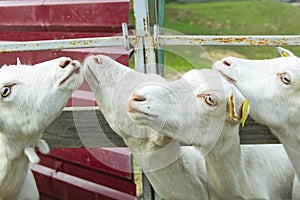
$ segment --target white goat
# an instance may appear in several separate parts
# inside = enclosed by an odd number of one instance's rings
[[[33,175],[29,168],[29,161],[24,149],[33,148],[37,145],[40,145],[40,138],[43,132],[46,128],[61,112],[71,95],[73,91],[79,87],[83,80],[83,74],[78,61],[73,61],[68,58],[62,57],[60,58],[37,64],[33,66],[22,65],[10,66],[3,66],[0,70],[0,164],[0,199],[16,199],[20,200],[27,199],[39,199],[39,196]]]
[[[239,134],[239,122],[243,117],[243,122],[247,115],[247,103],[241,93],[232,85],[225,81],[216,72],[206,69],[204,70],[192,70],[183,75],[183,79],[162,85],[154,84],[145,85],[135,91],[130,99],[128,108],[129,114],[134,121],[140,124],[149,126],[166,135],[196,146],[205,154],[206,165],[209,183],[219,197],[226,199],[290,199],[294,174],[293,168],[282,145],[240,145]]]
[[[36,152],[34,147],[25,147],[24,152],[25,154],[28,158],[31,163],[35,164],[39,163],[40,159],[36,153]],[[45,155],[49,153],[50,151],[50,149],[48,145],[45,140],[41,139],[39,139],[36,146],[41,153]],[[17,64],[17,66],[22,64],[19,58],[17,58],[16,66]]]
[[[209,199],[207,179],[205,164],[204,160],[200,153],[192,147],[190,148],[181,148],[179,143],[163,135],[156,132],[148,127],[141,127],[132,122],[126,112],[128,98],[134,89],[141,84],[149,82],[165,82],[163,78],[157,75],[139,73],[121,64],[106,56],[100,55],[88,57],[85,61],[84,67],[85,77],[95,95],[96,100],[102,113],[113,130],[120,135],[131,150],[150,181],[155,190],[162,199],[198,199]]]
[[[25,154],[28,158],[31,163],[35,164],[39,163],[40,159],[36,153],[35,148],[33,147],[25,147],[24,152]],[[41,139],[39,139],[36,145],[36,146],[41,153],[45,155],[49,153],[50,151],[50,149],[48,145],[45,140]]]
[[[250,114],[253,119],[262,124],[268,126],[273,134],[276,135],[284,146],[295,169],[298,179],[300,176],[300,136],[299,132],[300,128],[300,100],[300,92],[299,88],[300,80],[300,58],[296,57],[291,51],[281,48],[277,48],[283,57],[273,59],[261,60],[249,60],[232,57],[228,57],[216,62],[214,65],[214,69],[218,71],[238,88],[239,88],[248,99],[252,109]],[[300,199],[300,194],[296,194],[296,192],[300,193],[300,186],[296,184],[294,185],[299,189],[293,189],[294,194],[294,198]]]

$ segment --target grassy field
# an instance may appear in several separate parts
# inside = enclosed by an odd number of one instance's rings
[[[176,31],[188,35],[279,35],[300,35],[300,6],[292,6],[291,4],[274,1],[234,1],[232,2],[212,2],[193,4],[166,3],[165,8],[165,23],[166,33]],[[229,47],[215,46],[217,47],[207,46],[182,46],[180,47],[166,47],[165,58],[166,71],[177,71],[181,72],[186,71],[192,68],[197,68],[208,67],[216,60],[229,55],[253,59],[264,59],[277,57],[278,53],[274,47],[241,47],[235,46]],[[299,55],[300,55],[300,47],[287,47]]]

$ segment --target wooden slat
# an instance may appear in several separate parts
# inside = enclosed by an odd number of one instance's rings
[[[47,141],[51,148],[78,148],[84,146],[88,148],[95,147],[116,147],[114,146],[122,147],[126,146],[121,137],[114,133],[104,118],[102,114],[99,110],[83,110],[79,111],[64,111],[46,130],[43,136],[43,138]]]
[[[47,141],[51,148],[64,148],[68,147],[76,148],[85,146],[86,147],[112,147],[116,146],[120,147],[124,147],[126,146],[121,137],[118,136],[109,126],[102,114],[99,110],[83,110],[79,111],[64,111],[47,129],[44,134],[43,138]],[[245,127],[240,129],[241,144],[250,144],[279,143],[278,139],[273,135],[272,135],[267,127],[258,124],[249,118],[246,123]]]
[[[269,128],[263,125],[256,123],[253,119],[249,117],[246,122],[245,127],[242,128],[241,126],[240,131],[240,139],[242,144],[263,144],[280,143],[277,137],[272,134]]]

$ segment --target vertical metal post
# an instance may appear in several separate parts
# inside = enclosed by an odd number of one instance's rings
[[[150,27],[154,27],[152,26],[157,23],[157,5],[156,0],[148,0],[149,10],[149,17]]]
[[[160,28],[158,34],[162,34],[163,33],[164,19],[164,0],[148,0],[149,10],[149,15],[150,27],[152,28],[155,26],[153,25],[158,25],[158,27],[162,27]],[[159,47],[155,50],[157,65],[157,73],[161,75],[162,77],[164,74],[164,56],[163,47],[159,46],[156,47]]]
[[[146,73],[145,63],[144,54],[144,38],[145,34],[144,29],[144,22],[147,18],[147,14],[145,10],[145,0],[134,0],[134,6],[133,4],[135,23],[135,27],[136,31],[135,35],[136,41],[134,45],[135,68],[135,70],[141,72]]]
[[[137,42],[135,45],[135,60],[136,70],[148,73],[157,73],[156,66],[156,58],[154,48],[153,38],[151,35],[149,24],[149,15],[148,4],[147,0],[135,0],[134,3],[134,12],[136,27],[136,36]]]
[[[159,34],[163,34],[164,20],[164,0],[156,0],[158,1],[157,6],[157,24],[158,24],[160,28],[159,29]],[[164,52],[163,47],[158,45],[157,54],[158,72],[161,76],[164,76]]]
[[[148,1],[146,1],[145,4],[145,8],[147,15],[147,17],[145,21],[144,22],[145,36],[144,40],[145,54],[146,74],[147,73],[157,74],[156,59],[156,57],[154,43],[150,28],[149,13],[148,5]]]
[[[144,200],[156,200],[154,199],[155,197],[154,191],[148,179],[145,175],[146,174],[142,173],[142,177],[143,189],[143,196]]]
[[[137,41],[134,47],[135,51],[135,62],[136,70],[141,72],[148,73],[153,73],[157,74],[156,56],[155,47],[155,43],[154,38],[151,33],[150,26],[150,22],[149,17],[152,20],[156,21],[156,19],[152,18],[157,16],[155,7],[155,0],[149,0],[150,5],[151,9],[151,13],[149,13],[148,0],[134,0],[134,12],[136,27],[136,37]],[[145,200],[159,200],[158,195],[154,191],[149,181],[143,172],[142,182],[143,180],[143,195]]]

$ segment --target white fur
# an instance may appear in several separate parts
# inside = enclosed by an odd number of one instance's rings
[[[73,91],[79,87],[83,80],[83,74],[78,61],[73,61],[68,58],[62,57],[57,59],[52,60],[31,66],[23,65],[19,63],[15,66],[3,66],[0,70],[0,164],[0,199],[16,199],[20,200],[27,199],[38,199],[39,195],[37,189],[32,173],[28,168],[29,161],[26,152],[33,156],[34,163],[38,157],[34,157],[35,153],[33,147],[38,146],[44,154],[49,150],[47,145],[40,138],[43,132],[46,128],[61,112],[71,95]]]
[[[129,112],[132,119],[138,123],[149,126],[166,135],[197,146],[202,153],[206,155],[206,165],[209,183],[214,190],[221,198],[228,199],[290,199],[294,174],[293,168],[282,145],[240,145],[239,132],[239,124],[242,114],[241,109],[245,99],[241,93],[233,86],[220,77],[215,71],[207,70],[192,70],[186,73],[181,80],[176,81],[165,84],[153,84],[145,85],[136,90],[129,102],[129,110],[134,112]],[[229,111],[229,99],[232,94],[234,98],[234,104],[236,119],[230,118]]]
[[[28,158],[31,163],[35,164],[39,163],[40,159],[36,153],[35,150],[35,148],[31,147],[26,147],[24,150],[24,152]],[[48,154],[49,152],[49,147],[48,145],[44,140],[40,139],[37,145],[37,146],[41,152],[44,152],[44,154]],[[17,57],[16,65],[22,65],[22,64],[19,58]]]
[[[25,153],[31,163],[35,164],[39,163],[40,160],[38,156],[35,151],[35,148],[31,147],[25,147],[24,153]],[[39,139],[37,144],[36,146],[41,153],[45,155],[49,153],[50,151],[49,147],[45,140],[41,139]]]
[[[268,126],[273,134],[276,135],[284,146],[295,169],[298,179],[300,175],[300,158],[299,154],[300,150],[300,136],[299,132],[300,128],[300,111],[300,58],[296,57],[291,51],[281,48],[277,48],[283,57],[264,60],[253,60],[241,59],[233,57],[227,57],[215,63],[214,68],[230,79],[235,86],[240,89],[249,100],[252,109],[250,114],[257,122]],[[295,199],[300,199],[299,181],[297,179],[294,187],[299,189],[293,189]],[[287,74],[291,80],[291,84],[285,84],[281,78],[283,74]],[[224,61],[230,63],[230,66],[224,65]]]
[[[181,148],[177,141],[173,141],[169,138],[147,127],[138,126],[130,120],[126,112],[128,98],[134,89],[141,84],[149,82],[165,82],[164,79],[157,75],[139,73],[103,55],[89,56],[85,61],[84,67],[85,77],[93,92],[100,108],[110,126],[116,133],[120,135],[131,150],[150,181],[155,190],[162,199],[170,200],[177,199],[209,199],[207,179],[204,159],[199,152],[192,147],[188,148]]]

